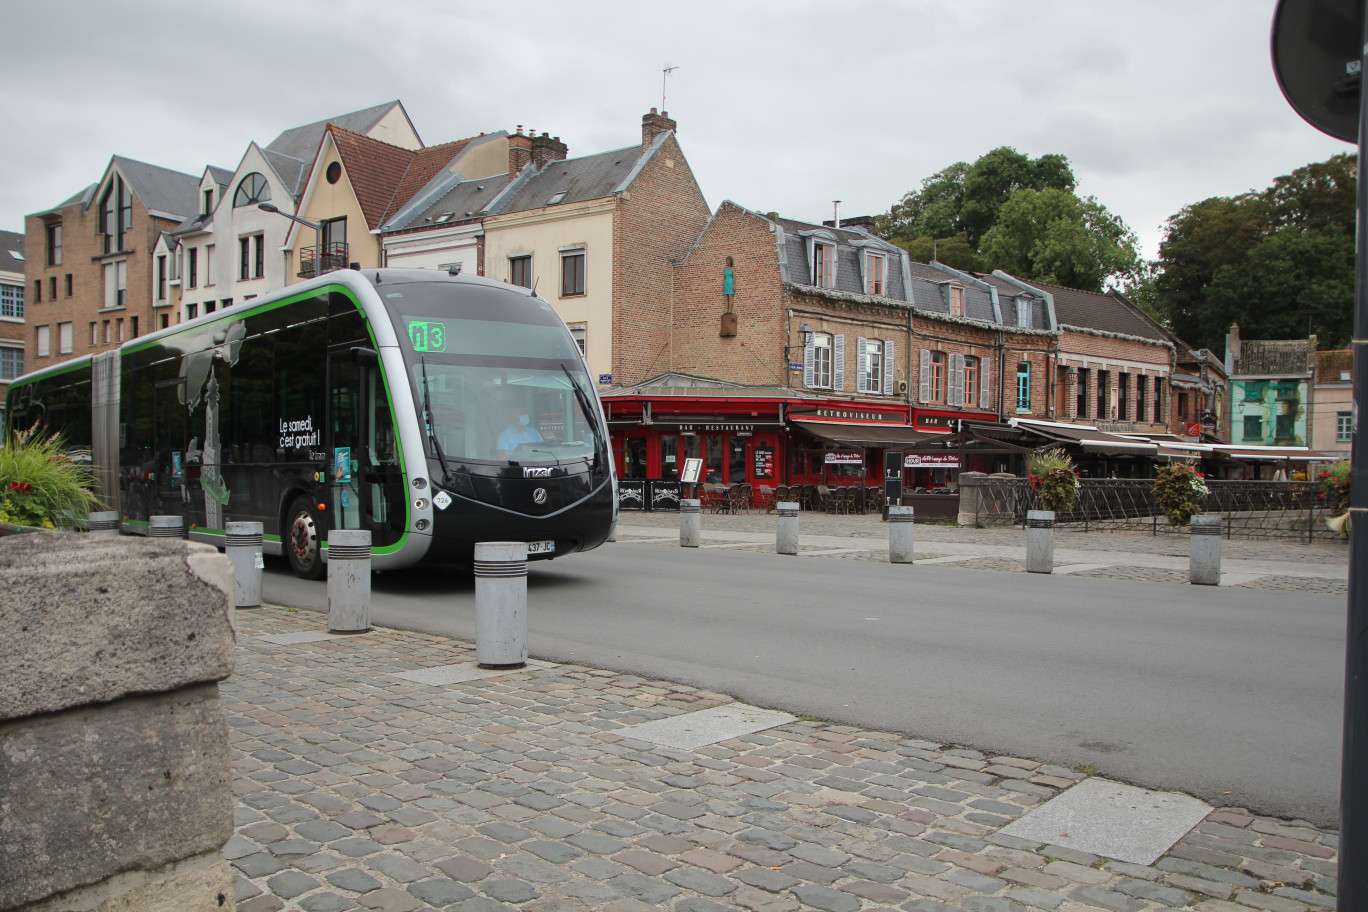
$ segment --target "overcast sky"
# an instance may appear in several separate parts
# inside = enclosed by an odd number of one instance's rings
[[[678,66],[665,83],[666,107],[710,207],[725,201],[802,220],[828,219],[838,198],[843,216],[883,212],[931,173],[1004,145],[1033,156],[1060,152],[1072,162],[1081,195],[1093,195],[1137,232],[1144,255],[1154,257],[1165,220],[1189,202],[1264,188],[1277,176],[1354,147],[1319,133],[1294,113],[1278,90],[1267,48],[1275,0],[733,0],[686,3],[417,0],[236,0],[229,4],[168,0],[7,2],[0,17],[0,58],[6,62],[0,101],[0,229],[23,231],[23,216],[50,208],[100,178],[113,153],[198,175],[207,163],[234,169],[251,139],[264,144],[284,129],[399,98],[427,145],[522,125],[562,137],[574,157],[638,143],[641,114],[661,104],[663,66]]]

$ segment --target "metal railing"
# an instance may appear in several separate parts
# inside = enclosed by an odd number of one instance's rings
[[[348,245],[344,243],[330,243],[322,246],[321,250],[317,247],[300,247],[300,266],[298,277],[307,278],[348,267]]]
[[[1335,540],[1341,536],[1326,525],[1329,514],[1318,483],[1290,481],[1227,481],[1207,479],[1208,492],[1201,512],[1221,515],[1223,534],[1227,537],[1309,540]],[[1056,526],[1072,527],[1074,531],[1149,531],[1155,535],[1172,532],[1187,534],[1187,526],[1171,526],[1159,507],[1154,492],[1153,479],[1081,479],[1075,509],[1056,516]],[[1040,509],[1039,496],[1024,478],[978,478],[973,486],[978,489],[976,522],[986,525],[1024,525],[1027,510]]]

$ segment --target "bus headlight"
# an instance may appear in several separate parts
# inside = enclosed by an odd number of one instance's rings
[[[415,510],[422,512],[428,510],[429,506],[429,501],[425,498],[419,498],[413,502]]]

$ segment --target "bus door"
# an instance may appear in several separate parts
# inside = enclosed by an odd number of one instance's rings
[[[181,393],[186,379],[178,377],[156,383],[154,389],[154,433],[155,443],[151,502],[147,504],[148,514],[186,516],[189,504],[188,467],[185,459],[187,416]]]
[[[403,499],[405,492],[395,443],[392,416],[374,350],[352,346],[329,353],[329,382],[328,451],[331,459],[328,474],[332,528],[371,530],[373,547],[394,543],[402,533],[406,520]]]

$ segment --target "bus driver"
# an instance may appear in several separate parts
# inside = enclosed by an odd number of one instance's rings
[[[542,442],[544,438],[539,431],[530,426],[530,416],[520,407],[513,405],[510,409],[510,425],[502,430],[497,439],[498,458],[507,460],[518,445]]]

